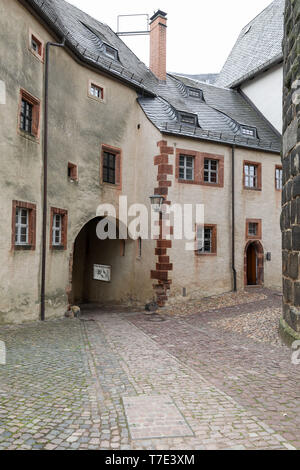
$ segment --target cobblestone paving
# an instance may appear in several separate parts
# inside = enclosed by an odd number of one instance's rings
[[[157,323],[149,321],[149,317],[139,313],[101,312],[89,311],[81,320],[61,320],[10,327],[0,329],[0,339],[5,341],[7,349],[7,364],[0,367],[0,449],[221,449],[285,449],[300,448],[299,366],[292,366],[290,351],[285,347],[256,342],[247,336],[210,325],[204,312],[183,317],[166,316],[166,321]],[[149,410],[153,407],[158,396],[169,397],[179,410],[192,434],[175,438],[165,437],[157,439],[132,439],[128,425],[124,404],[149,395]],[[214,310],[214,322],[219,316],[226,317],[228,309],[236,308],[232,303],[222,311]],[[267,293],[266,298],[255,302],[261,311],[263,301],[269,309],[273,297]],[[144,399],[136,400],[137,406],[145,408]],[[247,296],[247,312],[251,311],[251,303]]]

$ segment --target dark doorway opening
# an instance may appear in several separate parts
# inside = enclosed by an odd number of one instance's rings
[[[245,286],[258,286],[263,285],[264,279],[264,253],[262,245],[259,241],[251,241],[246,245],[245,252]]]
[[[128,262],[128,256],[125,256],[125,248],[124,251],[124,256],[121,256],[118,223],[116,221],[116,239],[108,239],[102,240],[97,237],[97,226],[101,219],[100,217],[96,217],[88,222],[80,231],[75,240],[73,254],[71,275],[72,279],[71,284],[69,303],[75,305],[79,305],[91,303],[98,304],[119,303],[125,295],[125,293],[128,289],[131,268]],[[121,240],[126,245],[126,241]],[[95,269],[97,273],[95,277]]]

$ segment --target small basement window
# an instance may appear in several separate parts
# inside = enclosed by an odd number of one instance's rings
[[[197,116],[193,114],[183,113],[184,112],[179,112],[178,115],[179,121],[182,123],[190,125],[197,126],[198,120],[197,121]]]
[[[241,126],[241,131],[242,135],[243,135],[247,137],[257,138],[257,132],[256,128],[252,127],[245,126]]]

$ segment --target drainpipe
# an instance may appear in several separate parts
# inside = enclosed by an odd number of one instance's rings
[[[48,176],[48,103],[49,81],[49,65],[50,47],[65,47],[65,38],[62,43],[53,43],[49,42],[46,44],[45,55],[45,68],[44,91],[44,124],[43,147],[43,210],[42,233],[42,255],[41,278],[41,321],[45,321],[45,292],[46,270],[46,255],[47,251],[46,247],[47,239],[47,198]]]
[[[233,145],[232,148],[232,260],[233,282],[233,291],[236,292],[237,290],[237,273],[235,267],[235,145]]]

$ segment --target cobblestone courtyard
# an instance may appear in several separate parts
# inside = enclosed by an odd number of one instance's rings
[[[281,297],[275,292],[259,290],[242,294],[232,294],[176,305],[162,312],[165,321],[157,321],[141,312],[85,310],[81,319],[67,319],[0,328],[0,340],[5,341],[7,349],[7,365],[0,365],[0,449],[259,449],[300,449],[300,367],[291,363],[291,351],[277,338],[277,329],[280,313]]]

